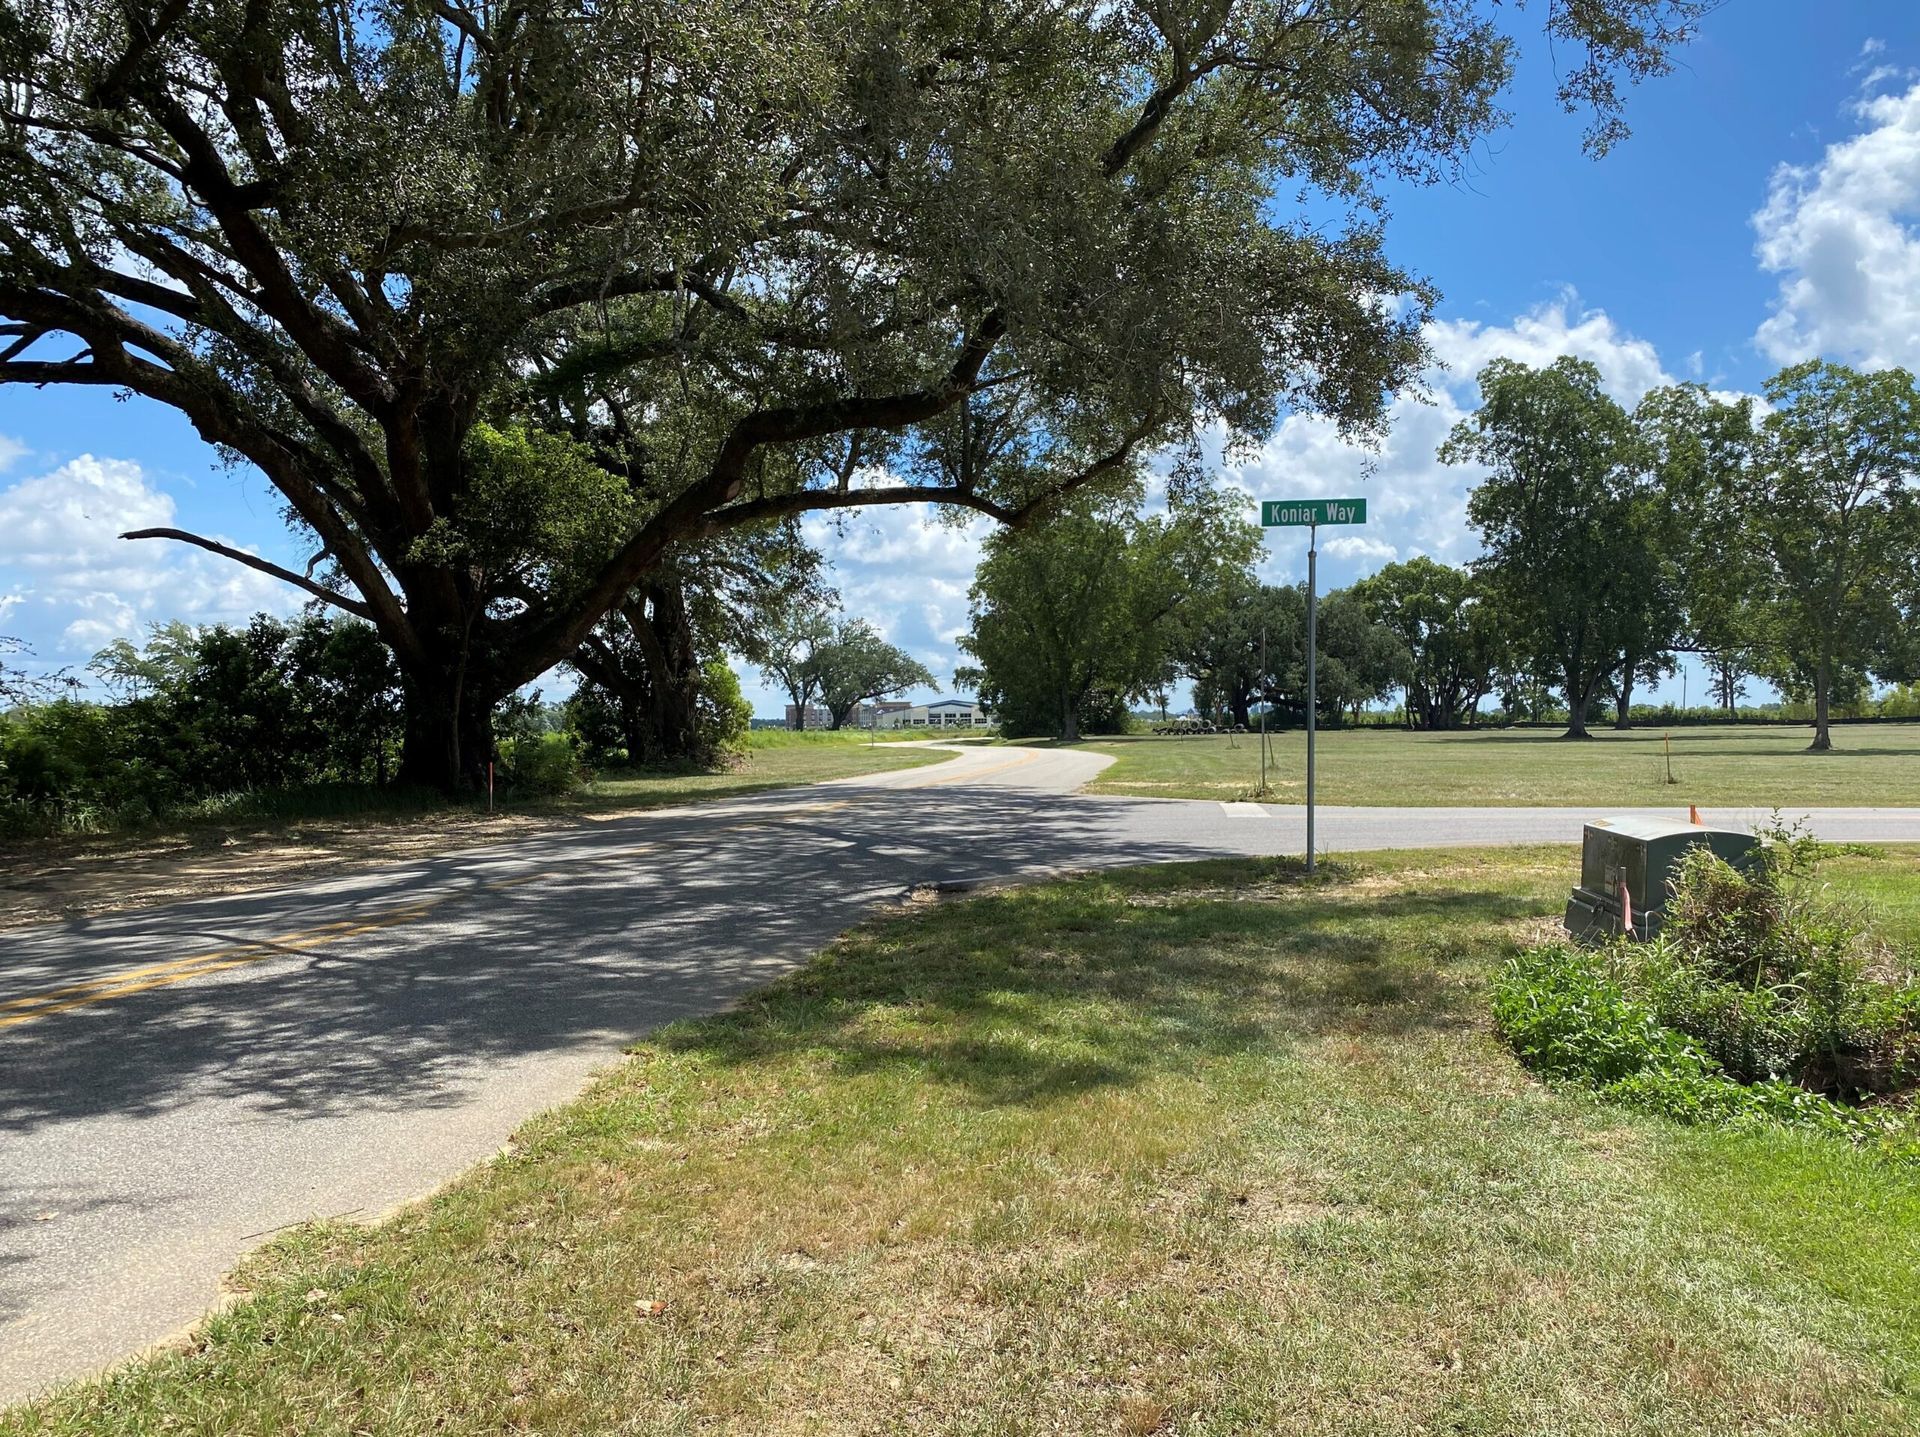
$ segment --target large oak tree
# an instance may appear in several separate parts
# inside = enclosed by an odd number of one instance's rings
[[[1768,380],[1764,392],[1771,410],[1762,421],[1760,457],[1747,505],[1748,528],[1765,569],[1765,627],[1776,680],[1814,695],[1814,752],[1831,749],[1830,714],[1836,684],[1850,676],[1858,687],[1869,672],[1897,682],[1915,677],[1913,628],[1920,615],[1920,391],[1909,371],[1897,368],[1869,373],[1818,360],[1790,367]]]
[[[1488,13],[1460,0],[1214,0],[934,6],[843,0],[0,0],[0,383],[101,385],[177,408],[222,453],[258,467],[320,547],[304,574],[181,530],[140,531],[224,553],[373,623],[395,652],[409,689],[405,776],[455,786],[479,770],[496,700],[573,653],[594,624],[684,544],[802,510],[930,499],[1017,521],[1044,495],[1027,489],[897,481],[860,459],[860,436],[898,436],[1016,375],[1044,412],[1050,487],[1091,483],[1146,446],[1181,442],[1208,424],[1258,436],[1285,402],[1365,428],[1418,365],[1431,292],[1382,253],[1377,180],[1447,176],[1494,123],[1511,49]],[[1569,101],[1594,108],[1596,147],[1618,132],[1618,82],[1661,70],[1697,7],[1691,0],[1543,0]]]
[[[1653,493],[1640,439],[1626,410],[1605,393],[1595,365],[1565,356],[1539,369],[1508,359],[1493,360],[1478,376],[1482,405],[1458,423],[1439,451],[1442,462],[1484,465],[1490,472],[1469,497],[1468,517],[1486,547],[1477,568],[1503,628],[1524,656],[1559,681],[1569,709],[1568,737],[1587,738],[1587,710],[1623,668],[1671,645],[1671,633],[1661,631],[1674,607],[1663,579],[1659,500]]]

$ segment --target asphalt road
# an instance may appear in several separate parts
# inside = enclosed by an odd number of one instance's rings
[[[994,748],[929,767],[635,817],[299,886],[0,934],[0,1402],[90,1371],[183,1329],[219,1300],[221,1276],[249,1249],[289,1225],[317,1217],[373,1217],[438,1185],[498,1148],[523,1119],[572,1095],[627,1042],[667,1021],[716,1009],[803,959],[874,904],[922,884],[967,883],[1035,872],[1302,849],[1304,814],[1298,807],[1071,796],[1107,760],[1087,753]],[[1587,809],[1322,809],[1318,834],[1326,850],[1577,839]],[[1813,827],[1833,839],[1920,841],[1920,810],[1819,810]],[[1707,818],[1747,826],[1764,814],[1713,810]]]

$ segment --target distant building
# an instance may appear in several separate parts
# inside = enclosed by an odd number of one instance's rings
[[[993,722],[988,712],[973,700],[949,699],[923,705],[901,705],[878,715],[878,726],[885,729],[904,728],[935,728],[988,726]]]
[[[830,727],[832,719],[830,712],[823,706],[816,704],[811,704],[806,707],[804,728],[810,730],[824,730]],[[803,727],[799,721],[800,711],[794,704],[788,704],[785,708],[785,725],[787,729],[794,730]]]

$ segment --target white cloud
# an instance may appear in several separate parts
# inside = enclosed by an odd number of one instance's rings
[[[1631,404],[1652,387],[1673,382],[1652,344],[1624,333],[1604,310],[1579,310],[1577,294],[1566,290],[1556,301],[1539,306],[1505,326],[1490,326],[1471,321],[1437,321],[1428,327],[1428,339],[1440,361],[1448,368],[1450,383],[1470,382],[1483,366],[1497,358],[1510,358],[1538,368],[1566,354],[1590,360],[1599,367],[1606,391],[1621,402]]]
[[[0,473],[4,473],[30,452],[22,442],[4,434],[0,434]]]
[[[930,505],[905,505],[811,515],[802,520],[803,535],[824,555],[826,580],[839,590],[847,616],[868,620],[882,635],[923,662],[936,677],[943,695],[951,691],[951,673],[960,659],[955,642],[968,628],[967,595],[985,538],[998,526],[982,515],[951,523]],[[762,715],[779,714],[787,700],[749,668],[741,667],[743,689]]]
[[[1289,415],[1253,459],[1225,467],[1226,481],[1254,498],[1364,496],[1370,509],[1364,532],[1345,532],[1323,542],[1321,553],[1335,564],[1322,577],[1327,585],[1343,584],[1394,559],[1423,553],[1453,564],[1471,559],[1479,547],[1466,522],[1466,496],[1482,476],[1479,470],[1441,465],[1435,453],[1454,425],[1477,405],[1477,372],[1494,358],[1510,358],[1539,367],[1567,354],[1595,362],[1609,394],[1631,406],[1651,387],[1674,382],[1653,345],[1622,330],[1604,310],[1583,308],[1575,294],[1567,292],[1501,326],[1468,320],[1439,320],[1426,333],[1440,366],[1426,373],[1427,398],[1402,397],[1391,403],[1389,435],[1376,452],[1348,443],[1330,422],[1307,416]],[[1304,578],[1305,543],[1291,544],[1271,530],[1262,576],[1272,581]]]
[[[916,504],[845,512],[840,516],[812,515],[802,523],[806,540],[833,556],[836,562],[875,567],[899,568],[921,575],[970,578],[986,537],[996,526],[983,515],[958,524],[946,521],[930,505]]]
[[[1325,541],[1320,545],[1322,551],[1332,557],[1357,560],[1373,560],[1383,564],[1397,559],[1399,552],[1395,546],[1378,539],[1344,535]]]
[[[7,591],[0,608],[19,637],[29,642],[42,662],[56,664],[81,661],[116,637],[137,637],[149,622],[174,619],[196,622],[239,621],[262,609],[285,613],[297,607],[300,595],[271,578],[205,552],[162,541],[127,542],[117,536],[129,528],[170,526],[176,513],[172,498],[150,485],[140,465],[131,461],[83,455],[47,473],[26,478],[0,491],[0,586]]]
[[[1828,147],[1817,165],[1778,167],[1771,178],[1766,204],[1753,216],[1757,255],[1763,268],[1782,277],[1772,315],[1759,327],[1755,342],[1772,359],[1785,363],[1823,354],[1845,358],[1872,367],[1920,363],[1920,82],[1901,92],[1862,98],[1852,107],[1862,132]],[[1869,84],[1889,77],[1877,69]]]

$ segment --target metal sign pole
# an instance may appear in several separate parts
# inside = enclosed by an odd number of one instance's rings
[[[1315,870],[1315,749],[1317,694],[1316,656],[1317,648],[1317,525],[1309,525],[1307,616],[1307,698],[1306,731],[1306,872],[1311,875]]]
[[[1263,798],[1267,792],[1267,704],[1264,696],[1267,688],[1267,626],[1263,619],[1261,639],[1260,664],[1262,699],[1262,709],[1260,727],[1261,767],[1260,794]]]

